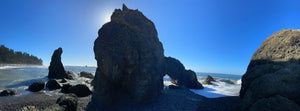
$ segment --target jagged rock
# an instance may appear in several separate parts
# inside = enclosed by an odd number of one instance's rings
[[[78,85],[73,86],[69,88],[69,92],[72,93],[76,94],[78,97],[82,97],[89,96],[91,93],[92,95],[92,93],[88,87],[86,85],[82,84],[78,84]]]
[[[55,80],[50,80],[46,83],[46,87],[51,90],[52,89],[60,89],[61,87],[61,85]]]
[[[63,86],[61,90],[61,92],[66,93],[70,93],[70,92],[69,88],[73,86],[69,84],[63,84]]]
[[[164,62],[165,66],[164,73],[168,75],[169,75],[171,82],[177,85],[181,85],[187,87],[187,88],[196,89],[203,89],[203,88],[202,84],[198,82],[197,77],[194,71],[190,70],[186,70],[182,63],[178,60],[174,58],[170,57],[165,57]]]
[[[185,89],[187,88],[183,86],[173,85],[169,85],[168,88],[171,89]]]
[[[80,72],[79,76],[82,77],[90,78],[93,79],[94,78],[93,74],[85,71],[81,71],[83,72]]]
[[[5,89],[7,90],[3,90],[0,94],[0,98],[2,96],[12,96],[17,94],[17,91],[14,89]]]
[[[43,90],[45,85],[46,84],[42,81],[37,81],[39,82],[35,82],[29,86],[29,90],[33,92],[37,92]]]
[[[213,81],[214,82],[215,82],[214,78],[209,75],[208,74],[205,78],[204,82],[201,84],[204,84],[211,85]]]
[[[61,56],[62,52],[63,52],[61,47],[59,47],[59,48],[55,50],[52,56],[49,68],[47,69],[49,69],[48,78],[53,79],[60,79],[64,78],[69,79],[74,79],[72,75],[67,74],[61,61]]]
[[[300,103],[300,66],[300,30],[289,29],[287,30],[285,29],[275,33],[264,41],[258,50],[254,54],[248,66],[246,74],[243,75],[242,80],[242,85],[240,93],[240,97],[242,98],[241,109],[244,111],[251,109],[257,109],[253,106],[266,106],[266,107],[270,104],[277,105],[275,109],[282,109],[289,110],[288,105],[282,103],[290,104],[292,102],[296,103],[299,107]],[[288,103],[283,101],[283,99],[276,97],[272,97],[277,95],[283,97],[289,101]],[[262,99],[264,98],[275,98],[273,99]],[[279,106],[278,104],[283,104]]]
[[[117,101],[124,96],[128,97],[129,96],[139,103],[150,103],[160,95],[163,88],[163,71],[162,69],[163,65],[164,53],[162,45],[157,36],[157,32],[153,23],[148,19],[139,11],[126,8],[124,4],[123,9],[125,10],[116,9],[111,16],[111,22],[104,24],[97,34],[99,35],[94,44],[94,51],[98,66],[93,83],[94,89],[92,100],[90,105],[95,105],[92,109],[96,110],[99,105],[107,106]]]

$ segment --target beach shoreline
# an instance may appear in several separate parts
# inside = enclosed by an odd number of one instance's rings
[[[157,110],[190,111],[195,111],[199,110],[208,111],[220,111],[218,110],[227,111],[239,111],[240,98],[236,96],[234,97],[230,96],[226,97],[214,98],[207,98],[203,96],[194,93],[188,90],[184,89],[168,89],[163,91],[161,95],[157,100],[150,104],[137,104],[127,99],[131,98],[126,98],[109,107],[101,110],[117,110],[115,111],[124,110]],[[29,106],[34,106],[38,110],[42,110],[56,103],[57,98],[59,98],[59,95],[48,95],[43,92],[37,92],[26,96],[18,97],[0,97],[0,111],[15,110],[19,110],[24,107]],[[77,111],[84,111],[87,105],[91,100],[91,95],[86,97],[79,97],[78,102]]]

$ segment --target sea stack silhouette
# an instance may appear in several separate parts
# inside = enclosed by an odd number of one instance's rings
[[[60,46],[59,48],[55,50],[53,54],[51,59],[50,66],[47,68],[49,69],[48,78],[53,79],[64,79],[62,78],[70,79],[74,79],[73,75],[72,74],[68,74],[65,70],[63,65],[61,61],[61,56],[63,52],[62,48]]]
[[[299,111],[300,101],[300,30],[289,29],[285,29],[275,33],[264,41],[258,50],[254,54],[251,60],[246,73],[242,78],[242,87],[240,93],[240,97],[242,98],[242,102],[241,107],[242,111]]]
[[[108,107],[112,104],[129,97],[131,101],[133,100],[138,104],[145,104],[153,102],[160,95],[163,90],[163,77],[165,74],[165,65],[164,52],[162,44],[158,39],[157,32],[153,23],[153,22],[146,18],[140,11],[129,9],[123,4],[123,9],[115,9],[111,17],[111,21],[103,25],[101,29],[98,32],[98,37],[94,43],[94,48],[95,58],[97,61],[97,70],[93,81],[94,89],[91,101],[87,107],[87,110],[99,110],[104,107]]]

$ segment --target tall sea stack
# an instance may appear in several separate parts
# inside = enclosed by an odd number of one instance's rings
[[[140,11],[128,9],[124,4],[122,10],[116,8],[111,17],[111,22],[104,24],[98,33],[98,37],[95,41],[94,46],[95,59],[97,60],[97,68],[94,80],[94,90],[91,103],[90,103],[89,107],[93,106],[93,108],[88,109],[96,109],[101,106],[107,106],[123,97],[132,97],[137,103],[149,103],[159,96],[163,88],[163,68],[164,52],[163,47],[157,36],[157,32],[153,23],[143,15]]]
[[[74,78],[71,74],[67,74],[61,61],[61,55],[63,51],[61,47],[59,47],[59,48],[55,50],[53,54],[51,59],[50,66],[47,68],[49,69],[48,78],[53,79],[60,79],[64,78],[69,79],[74,79]]]
[[[246,73],[242,78],[242,87],[240,93],[240,97],[242,98],[242,102],[241,107],[242,111],[299,111],[300,101],[300,30],[288,29],[283,30],[275,33],[264,41],[258,50],[254,54],[251,60]]]

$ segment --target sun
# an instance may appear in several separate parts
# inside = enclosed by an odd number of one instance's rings
[[[111,21],[111,14],[105,14],[104,19],[105,24],[106,23]]]

